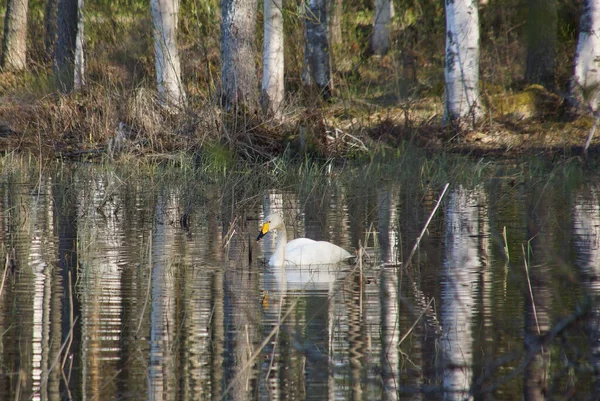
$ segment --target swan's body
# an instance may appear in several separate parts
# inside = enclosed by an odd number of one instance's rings
[[[282,216],[276,213],[268,216],[259,233],[257,240],[259,240],[270,231],[277,231],[278,235],[277,245],[275,251],[269,260],[269,265],[274,266],[293,265],[313,265],[336,264],[352,257],[352,255],[341,247],[325,241],[316,241],[306,238],[300,238],[287,242],[287,235]]]

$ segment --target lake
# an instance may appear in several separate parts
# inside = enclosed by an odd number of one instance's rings
[[[556,162],[471,160],[465,157],[437,162],[421,156],[405,166],[372,163],[361,167],[304,164],[282,172],[280,164],[264,163],[262,175],[255,171],[205,172],[201,167],[159,163],[138,168],[70,162],[40,165],[6,156],[0,166],[0,400],[275,400],[431,400],[598,399],[600,390],[600,181],[594,171],[574,159]],[[265,264],[273,251],[277,237],[271,232],[258,243],[256,237],[265,216],[275,210],[283,215],[289,238],[305,237],[333,242],[356,255],[356,263],[333,266],[291,266],[276,269]]]

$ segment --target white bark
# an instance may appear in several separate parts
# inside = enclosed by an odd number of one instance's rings
[[[151,0],[151,8],[154,30],[155,63],[157,82],[157,87],[161,103],[166,106],[175,108],[183,106],[185,102],[185,94],[181,80],[181,71],[179,55],[177,45],[177,29],[179,5],[179,0]]]
[[[594,112],[598,111],[600,103],[600,0],[584,0],[583,5],[580,24],[580,29],[575,56],[575,69],[570,89],[571,93],[572,105],[576,107],[584,107]]]
[[[446,14],[445,96],[445,110],[444,121],[449,122],[455,122],[473,124],[481,115],[478,84],[479,74],[479,29],[477,0],[445,0]]]
[[[263,61],[263,71],[261,101],[263,111],[267,116],[271,116],[276,119],[280,119],[282,115],[282,108],[284,97],[284,37],[282,7],[282,0],[264,0],[264,38]]]
[[[393,4],[391,0],[375,0],[375,9],[373,30],[371,38],[371,49],[375,55],[386,55],[390,47],[390,29],[391,19],[393,18],[394,14]]]
[[[5,18],[3,45],[2,62],[1,64],[3,69],[12,70],[24,70],[26,67],[26,55],[27,45],[26,41],[27,35],[27,20],[28,0],[8,0]]]
[[[255,62],[256,53],[255,46],[255,29],[258,0],[222,0],[221,5],[222,20],[221,29],[221,59],[222,103],[226,111],[236,110],[244,114],[253,115],[259,112],[258,80]]]
[[[84,5],[84,0],[78,0],[77,15],[77,19],[74,61],[74,79],[73,84],[76,91],[81,89],[85,84],[85,71],[84,48],[84,17],[83,13]]]

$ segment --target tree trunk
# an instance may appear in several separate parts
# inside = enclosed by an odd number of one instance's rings
[[[600,30],[600,0],[584,0],[583,5],[580,23],[580,29],[575,56],[575,66],[574,75],[571,82],[570,93],[570,105],[575,109],[583,109],[594,112],[598,111],[600,103],[600,36],[597,35]]]
[[[329,38],[329,43],[331,48],[342,45],[343,41],[342,40],[341,19],[343,6],[343,0],[327,0],[327,18]]]
[[[255,63],[255,28],[257,9],[258,4],[257,0],[222,0],[221,6],[222,14],[221,40],[222,104],[226,111],[238,110],[251,115],[258,113],[259,108],[258,95],[258,81]]]
[[[390,46],[390,29],[389,29],[394,13],[393,4],[391,0],[375,0],[375,9],[373,30],[371,38],[371,49],[374,54],[382,56],[388,53]]]
[[[47,62],[50,62],[54,56],[57,37],[57,16],[58,0],[46,0],[44,15],[44,25],[45,35],[44,39],[45,49],[45,58]]]
[[[1,64],[2,69],[19,71],[26,69],[27,33],[27,22],[28,0],[8,0],[5,18],[3,49]]]
[[[528,48],[525,77],[525,80],[530,83],[540,84],[549,87],[554,87],[555,69],[555,57],[557,38],[557,11],[556,0],[527,0],[528,4],[527,30],[528,44]]]
[[[282,115],[282,108],[284,97],[284,37],[282,7],[282,0],[264,0],[264,38],[263,71],[261,101],[263,112],[268,116],[276,119],[280,119]]]
[[[478,84],[479,74],[479,28],[477,0],[445,0],[446,12],[446,44],[445,67],[445,87],[444,122],[456,123],[460,126],[467,124],[471,126],[478,120],[481,115]]]
[[[330,58],[327,26],[326,5],[326,0],[308,0],[306,10],[306,32],[305,63],[303,74],[303,82],[305,86],[316,87],[325,100],[329,99],[332,95],[333,85],[331,79]]]
[[[175,110],[185,104],[185,93],[181,79],[181,72],[179,55],[177,45],[177,29],[179,5],[179,0],[151,0],[151,10],[154,28],[155,65],[156,71],[158,93],[160,102],[165,106]]]
[[[83,12],[84,0],[59,0],[58,7],[58,31],[55,56],[54,72],[59,90],[64,93],[68,93],[74,90],[76,91],[82,88],[84,84],[84,64],[83,43],[84,23]]]

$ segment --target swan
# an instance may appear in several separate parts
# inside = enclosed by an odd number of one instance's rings
[[[314,265],[335,264],[349,259],[353,256],[344,249],[329,242],[323,241],[316,241],[306,238],[300,238],[287,242],[287,233],[282,216],[278,213],[273,213],[266,218],[264,223],[261,228],[256,241],[258,241],[270,231],[277,231],[278,239],[275,251],[269,260],[269,265],[276,267],[283,266],[284,262],[289,265]]]

